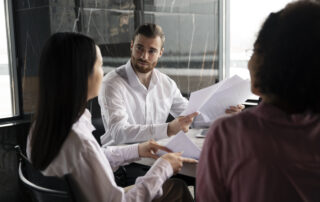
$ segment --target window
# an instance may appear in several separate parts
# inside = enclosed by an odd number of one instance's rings
[[[16,75],[15,71],[16,71],[14,63],[14,53],[12,31],[11,27],[12,23],[11,20],[13,19],[9,16],[13,13],[7,11],[11,10],[11,1],[9,0],[7,1],[1,1],[0,6],[0,93],[1,91],[0,98],[0,119],[12,117],[18,115],[19,111],[18,111],[17,93],[16,87],[17,85],[17,79],[14,79]]]
[[[104,60],[105,71],[106,73],[117,67],[126,63],[130,57],[130,42],[135,28],[144,23],[155,23],[160,25],[163,29],[166,39],[164,46],[164,52],[156,67],[162,72],[168,75],[175,80],[182,93],[187,95],[191,92],[211,85],[219,79],[219,30],[219,17],[220,13],[218,0],[192,0],[188,1],[182,0],[146,0],[144,1],[115,1],[109,4],[107,9],[99,16],[104,16],[104,23],[106,28],[103,34],[106,37],[101,41],[100,46]],[[97,35],[93,38],[103,39]]]
[[[244,78],[249,78],[249,72],[247,68],[247,63],[251,56],[254,42],[260,29],[262,24],[267,17],[271,12],[275,12],[283,8],[288,3],[293,1],[291,0],[265,0],[261,1],[251,0],[230,0],[230,22],[229,26],[230,34],[230,54],[230,76],[237,74]]]
[[[225,54],[221,54],[222,48],[220,41],[224,34],[220,33],[222,9],[220,2],[225,2],[221,0],[141,0],[87,1],[75,0],[73,1],[50,1],[46,3],[41,1],[33,1],[26,4],[21,1],[15,1],[17,11],[15,15],[19,31],[16,35],[18,47],[17,51],[21,72],[21,92],[24,114],[34,112],[37,94],[37,88],[38,62],[43,45],[50,34],[57,32],[78,32],[88,35],[94,39],[99,46],[104,60],[104,69],[106,73],[127,62],[130,57],[130,41],[136,27],[147,22],[159,24],[163,28],[166,38],[163,54],[156,67],[175,80],[182,93],[187,96],[193,91],[209,86],[224,77],[221,58]]]
[[[184,95],[188,95],[193,91],[206,87],[228,76],[236,74],[249,79],[247,64],[257,32],[262,22],[270,12],[281,8],[290,0],[266,0],[260,1],[246,0],[141,0],[89,1],[73,0],[75,1],[30,1],[28,5],[22,1],[14,1],[16,10],[15,14],[17,25],[16,41],[21,73],[21,95],[23,102],[24,115],[34,111],[37,94],[37,87],[38,63],[42,47],[50,34],[57,32],[79,32],[91,36],[100,47],[103,57],[105,74],[117,67],[126,63],[130,57],[130,41],[136,27],[147,22],[156,23],[163,27],[166,38],[163,55],[159,61],[157,68],[174,79]],[[5,70],[7,80],[1,78],[5,83],[8,96],[5,96],[9,107],[2,107],[4,102],[2,98],[0,107],[10,110],[12,116],[18,113],[16,89],[15,69],[14,60],[10,58],[15,58],[13,45],[12,29],[7,29],[7,33],[3,35],[0,41],[10,45],[6,50],[10,50],[5,57],[9,59],[4,69],[1,65],[0,75]],[[1,17],[2,27],[11,25],[8,12],[3,12],[2,16],[6,15],[6,18]],[[11,0],[4,0],[9,4]]]
[[[229,71],[228,69],[229,76],[238,75],[245,79],[249,79],[250,77],[249,72],[247,66],[252,53],[253,48],[253,44],[255,40],[263,22],[271,12],[275,12],[281,9],[288,3],[293,0],[266,0],[262,1],[248,0],[229,0],[229,33],[229,48],[227,48],[229,59]],[[257,96],[253,95],[250,99],[257,99]]]

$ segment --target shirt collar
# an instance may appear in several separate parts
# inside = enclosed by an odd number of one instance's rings
[[[140,85],[141,85],[141,84],[136,74],[135,73],[131,64],[131,60],[128,60],[127,64],[126,62],[126,72],[128,76],[128,81],[131,86],[136,87]]]
[[[91,118],[92,116],[89,110],[86,108],[84,111],[84,112],[80,118],[81,119],[83,119],[85,121],[91,122]]]
[[[126,64],[126,72],[128,76],[128,81],[131,86],[134,87],[140,86],[145,88],[143,84],[140,81],[138,77],[134,71],[132,66],[131,64],[131,60],[129,60]],[[155,68],[152,73],[152,74],[149,86],[148,91],[152,89],[158,82],[159,79],[157,75],[158,73],[158,72]]]
[[[91,114],[89,110],[87,109],[86,108],[84,112],[79,119],[73,126],[73,128],[76,127],[76,128],[80,125],[78,124],[82,125],[85,125],[91,132],[95,130],[95,128],[92,124],[91,119]]]
[[[159,80],[158,74],[159,74],[158,70],[154,69],[152,75],[149,86],[149,89],[147,90],[150,90],[156,86],[158,84]]]

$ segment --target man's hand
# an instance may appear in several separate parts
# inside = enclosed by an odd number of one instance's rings
[[[184,162],[189,163],[198,163],[198,161],[194,159],[189,158],[181,157],[182,152],[179,152],[175,153],[168,153],[160,157],[168,161],[171,165],[173,169],[174,174],[178,173],[182,168]]]
[[[244,105],[238,104],[240,105],[235,106],[231,106],[224,111],[228,114],[236,114],[240,112],[244,109]]]
[[[167,133],[169,137],[176,134],[181,130],[183,130],[185,133],[188,132],[190,124],[191,124],[195,116],[196,116],[200,113],[197,112],[195,112],[186,116],[179,117],[170,122],[168,125]]]
[[[171,150],[166,147],[160,145],[156,142],[153,140],[149,140],[149,141],[142,143],[141,142],[138,146],[138,152],[140,157],[147,157],[155,159],[159,158],[158,157],[156,154],[159,149],[168,152],[172,152]]]

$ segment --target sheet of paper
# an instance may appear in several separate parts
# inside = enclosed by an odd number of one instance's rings
[[[195,126],[200,125],[205,126],[209,126],[213,121],[222,116],[226,116],[225,111],[228,107],[237,105],[243,103],[251,95],[250,86],[250,80],[244,80],[236,75],[218,83],[208,87],[191,93],[189,101],[187,108],[181,115],[187,115],[194,112],[199,111],[201,114],[201,118],[196,118],[194,122]],[[183,132],[180,132],[170,140],[166,146],[174,152],[183,152],[182,156],[190,158],[199,159],[201,151]],[[157,154],[163,155],[165,152],[162,151]]]
[[[228,107],[237,105],[242,103],[252,95],[250,89],[250,80],[245,80],[236,75],[218,83],[203,89],[191,93],[189,101],[187,108],[181,115],[186,115],[198,111],[200,112],[200,116],[195,119],[194,124],[197,127],[208,127],[213,121],[222,116],[226,116],[225,111]]]
[[[244,80],[239,77],[239,76],[236,75],[230,78],[226,79],[225,79],[220,82],[208,87],[195,91],[190,94],[190,96],[187,108],[179,115],[184,116],[190,114],[197,111],[204,105],[205,105],[208,100],[215,94],[231,87]]]
[[[201,107],[199,111],[207,116],[210,121],[212,122],[218,118],[222,116],[226,116],[225,111],[228,107],[237,105],[238,104],[244,103],[247,98],[251,96],[250,87],[250,81],[248,80],[240,80],[242,81],[237,81],[230,87],[224,89],[217,92]]]
[[[199,159],[201,151],[188,137],[184,132],[181,131],[171,139],[165,146],[174,152],[183,152],[182,155],[184,157],[196,159]],[[162,155],[166,153],[166,152],[160,150],[157,154]]]
[[[225,90],[238,84],[239,83],[244,82],[242,81],[246,81],[237,75],[235,75],[229,78],[224,79],[222,82],[221,86],[218,90],[217,92],[220,92]]]
[[[199,110],[210,98],[219,88],[224,82],[223,80],[222,82],[220,82],[211,86],[201,89],[197,91],[191,92],[187,108],[180,114],[180,116],[184,116],[190,114]]]

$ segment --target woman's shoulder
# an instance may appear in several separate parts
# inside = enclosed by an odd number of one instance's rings
[[[93,150],[95,150],[100,147],[98,143],[92,134],[92,133],[76,130],[72,129],[68,136],[65,143],[67,148],[72,148],[77,150],[80,152],[85,152]]]
[[[252,109],[248,109],[241,112],[237,114],[223,117],[214,121],[209,130],[206,137],[212,141],[217,140],[221,141],[223,140],[232,142],[233,141],[238,141],[238,139],[242,139],[249,135],[250,134],[255,131],[256,127],[258,127],[258,118],[255,113],[255,109],[253,107]]]

